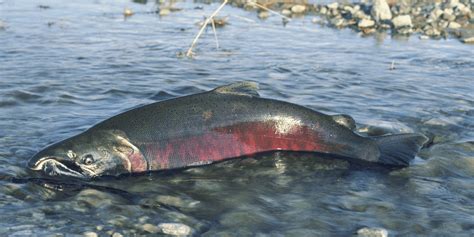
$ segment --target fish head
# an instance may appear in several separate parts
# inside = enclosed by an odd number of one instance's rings
[[[146,171],[147,164],[145,159],[137,147],[131,143],[123,132],[116,130],[102,130],[98,131],[90,130],[83,133],[52,145],[42,150],[33,156],[28,163],[29,169],[39,172],[43,176],[64,178],[62,177],[75,178],[89,180],[99,176],[116,176],[129,173]]]

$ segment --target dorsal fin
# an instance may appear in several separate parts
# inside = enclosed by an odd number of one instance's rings
[[[250,81],[241,81],[243,82],[238,82],[231,84],[223,86],[218,87],[211,92],[214,92],[224,94],[240,95],[245,96],[250,96],[259,97],[258,90],[258,83]]]
[[[349,128],[347,129],[354,130],[356,127],[355,121],[351,116],[344,114],[338,114],[340,115],[335,115],[331,116],[334,121],[339,124],[343,126]]]

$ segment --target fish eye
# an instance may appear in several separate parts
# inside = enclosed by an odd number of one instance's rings
[[[83,162],[85,165],[89,165],[93,163],[94,161],[94,159],[92,155],[90,154],[88,154],[84,156],[83,161]]]

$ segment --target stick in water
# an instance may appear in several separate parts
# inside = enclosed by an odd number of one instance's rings
[[[220,10],[227,4],[228,0],[224,0],[224,2],[207,18],[206,19],[202,26],[200,30],[194,39],[191,45],[186,54],[187,57],[192,57],[193,53],[192,50],[197,42],[200,36],[209,23],[209,21],[215,17]]]
[[[216,49],[219,49],[219,44],[218,40],[217,35],[215,24],[214,18],[213,20],[212,18],[211,22],[214,35],[216,43]]]

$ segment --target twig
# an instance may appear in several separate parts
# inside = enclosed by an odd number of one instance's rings
[[[270,12],[279,16],[289,21],[291,21],[291,18],[285,16],[279,13],[268,8],[264,6],[259,4],[260,3],[254,2],[252,2],[250,3],[258,7]]]
[[[192,50],[197,42],[200,36],[204,31],[204,30],[207,26],[212,18],[217,15],[218,12],[227,4],[228,0],[224,0],[224,2],[208,17],[203,24],[200,30],[194,39],[191,45],[186,54],[187,57],[191,57],[193,54]]]
[[[219,49],[219,44],[217,36],[215,24],[214,19],[212,19],[211,22],[212,27],[215,39],[216,45],[216,49]]]

